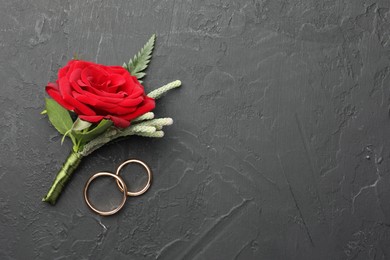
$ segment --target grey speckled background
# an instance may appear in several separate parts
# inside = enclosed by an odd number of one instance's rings
[[[0,4],[0,68],[1,96],[0,203],[1,207],[0,259],[390,259],[390,121],[388,112],[390,93],[390,1],[328,0],[161,1],[143,0],[94,1],[2,0]],[[60,137],[40,112],[43,108],[44,86],[76,52],[81,58],[107,64],[121,64],[135,53],[153,33],[158,35],[157,47],[145,83],[146,90],[151,90],[176,79],[181,79],[184,86],[160,100],[155,114],[174,117],[176,123],[167,129],[165,138],[161,140],[133,138],[104,147],[85,160],[55,207],[42,203],[41,199],[70,149],[70,142],[60,145]],[[124,160],[132,157],[143,159],[152,166],[155,176],[153,186],[144,196],[130,200],[120,214],[106,218],[93,214],[83,202],[82,189],[90,174],[103,170],[113,171]],[[107,189],[106,197],[115,192]]]

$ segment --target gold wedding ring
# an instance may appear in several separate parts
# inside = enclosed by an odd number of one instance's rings
[[[127,195],[130,196],[139,196],[146,192],[149,188],[151,184],[152,178],[152,174],[150,168],[143,162],[139,160],[135,159],[131,159],[131,160],[126,161],[119,166],[116,172],[116,175],[119,176],[119,174],[122,168],[128,164],[133,163],[139,164],[143,166],[146,171],[148,178],[146,185],[140,190],[135,192],[127,191]],[[116,182],[120,190],[123,192],[123,187],[121,182],[117,179]]]
[[[90,177],[90,178],[87,182],[84,188],[84,197],[87,204],[93,211],[100,215],[105,216],[112,215],[118,212],[124,205],[126,201],[127,197],[127,187],[121,177],[109,172],[99,172]],[[124,188],[122,189],[123,195],[122,201],[121,202],[119,206],[114,209],[110,211],[103,211],[99,210],[93,206],[89,199],[88,194],[88,188],[92,181],[101,176],[109,176],[115,178],[117,182],[119,182]]]
[[[91,176],[88,180],[84,188],[84,198],[88,206],[95,212],[100,215],[105,216],[112,215],[118,212],[124,205],[128,196],[137,196],[141,195],[146,192],[149,188],[151,184],[152,178],[152,174],[150,168],[143,162],[139,160],[135,159],[130,160],[126,161],[120,165],[117,169],[116,174],[111,173],[107,172],[99,172]],[[92,181],[101,176],[107,176],[115,178],[118,186],[120,190],[123,194],[122,202],[114,209],[109,211],[102,211],[98,209],[90,202],[88,194],[88,189]],[[124,181],[119,174],[123,167],[131,163],[136,163],[142,165],[146,171],[148,178],[146,185],[140,190],[135,192],[130,192],[127,187]]]

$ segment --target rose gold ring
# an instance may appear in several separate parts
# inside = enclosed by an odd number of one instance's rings
[[[151,184],[152,178],[152,174],[150,168],[143,162],[139,160],[135,159],[131,159],[131,160],[126,161],[119,166],[116,172],[116,175],[119,176],[119,174],[122,168],[126,165],[132,163],[136,163],[142,165],[145,169],[147,173],[148,177],[148,179],[146,185],[140,190],[135,192],[127,191],[127,195],[130,196],[139,196],[146,192],[149,188]],[[123,185],[122,184],[117,178],[117,181],[116,181],[119,188],[122,192],[124,191],[123,187],[127,187]]]
[[[112,215],[118,212],[124,205],[126,201],[127,197],[127,187],[125,183],[121,177],[112,173],[106,172],[100,172],[91,176],[87,182],[84,188],[84,197],[87,204],[93,211],[100,215],[105,216]],[[123,193],[123,197],[121,202],[119,206],[114,209],[110,211],[103,211],[99,210],[93,206],[89,199],[88,194],[88,190],[89,186],[92,181],[101,176],[109,176],[115,178],[118,184],[119,182],[122,187],[121,190]]]

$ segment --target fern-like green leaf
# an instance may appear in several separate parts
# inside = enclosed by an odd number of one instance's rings
[[[127,69],[132,75],[138,77],[136,78],[140,79],[144,77],[147,74],[141,71],[143,71],[147,68],[151,58],[154,47],[156,36],[154,33],[152,36],[140,51],[135,55],[133,59],[130,59],[129,63],[124,65],[123,67]]]

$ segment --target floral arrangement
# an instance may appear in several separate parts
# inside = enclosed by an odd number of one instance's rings
[[[141,50],[127,63],[122,66],[108,66],[87,61],[73,59],[59,70],[56,82],[47,83],[46,92],[52,98],[46,98],[46,108],[42,113],[47,115],[51,123],[63,137],[62,143],[67,136],[73,142],[73,148],[64,164],[57,174],[52,185],[47,194],[42,200],[51,204],[55,204],[63,189],[80,163],[82,159],[104,145],[119,138],[134,135],[160,138],[164,136],[163,127],[173,123],[172,118],[155,118],[152,111],[155,107],[155,101],[168,91],[181,85],[179,79],[146,94],[141,80],[146,74],[145,71],[150,61],[156,37],[154,34]]]

